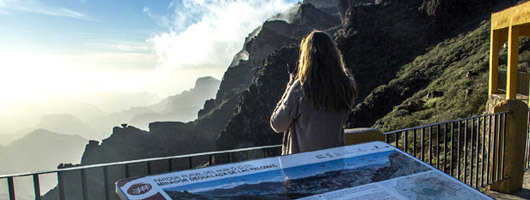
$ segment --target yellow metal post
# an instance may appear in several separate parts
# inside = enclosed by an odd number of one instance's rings
[[[519,33],[519,27],[517,26],[510,26],[509,28],[508,41],[508,52],[507,75],[506,98],[507,99],[516,99],[516,93],[517,73],[518,57],[519,39],[518,41]]]
[[[498,68],[499,52],[501,47],[500,40],[500,32],[492,29],[491,31],[490,48],[490,60],[489,65],[490,63],[489,84],[489,95],[498,93]]]

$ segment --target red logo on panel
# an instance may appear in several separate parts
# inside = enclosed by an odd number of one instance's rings
[[[128,194],[133,195],[139,195],[144,194],[148,192],[152,189],[152,186],[150,184],[142,183],[136,183],[138,184],[133,184],[127,191]]]

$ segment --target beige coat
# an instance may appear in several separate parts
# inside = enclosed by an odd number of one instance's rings
[[[303,94],[300,82],[297,79],[294,83],[290,82],[272,114],[270,121],[271,126],[276,133],[284,132],[282,151],[282,155],[311,151],[335,147],[344,145],[344,133],[343,126],[348,118],[350,111],[346,109],[336,112],[332,112],[312,109],[308,103],[303,100]]]

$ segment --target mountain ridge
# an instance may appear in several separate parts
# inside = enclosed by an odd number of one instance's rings
[[[505,2],[481,0],[472,0],[463,3],[455,0],[418,0],[406,1],[376,0],[339,0],[336,15],[323,11],[310,4],[299,4],[291,16],[295,16],[290,23],[276,19],[268,21],[245,38],[245,45],[224,74],[215,98],[205,101],[197,120],[186,122],[151,122],[147,131],[132,126],[114,127],[111,136],[100,142],[92,141],[86,146],[81,165],[155,157],[274,144],[280,144],[282,134],[273,133],[269,126],[270,115],[281,95],[288,80],[286,64],[296,62],[298,55],[298,41],[313,28],[319,28],[333,36],[342,52],[348,69],[352,71],[358,84],[359,96],[346,128],[375,126],[383,130],[391,130],[410,124],[405,122],[419,123],[481,113],[480,107],[485,103],[481,97],[486,86],[479,83],[485,75],[482,53],[487,33],[488,12],[511,6],[514,2]],[[452,104],[455,108],[464,111],[458,115],[440,112],[440,116],[426,115],[421,122],[414,121],[414,117],[426,112],[426,108],[444,109],[448,106],[434,100],[428,103],[415,102],[431,92],[432,99],[441,98],[450,90],[437,90],[435,86],[442,86],[441,79],[462,78],[462,73],[470,70],[479,74],[475,77],[453,84],[460,92],[449,104],[456,101],[472,103],[471,109],[464,109],[467,104]],[[459,11],[471,11],[460,16]],[[215,157],[214,162],[223,161]],[[192,167],[202,164],[197,162]]]

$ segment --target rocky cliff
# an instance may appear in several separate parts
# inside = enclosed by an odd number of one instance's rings
[[[253,31],[245,40],[243,49],[236,55],[224,75],[215,99],[207,100],[195,121],[186,123],[174,122],[153,122],[146,131],[131,127],[114,129],[112,136],[99,143],[90,143],[83,158],[83,164],[214,150],[219,150],[280,143],[282,135],[274,133],[269,126],[270,115],[287,82],[286,64],[297,61],[298,52],[297,45],[302,37],[314,29],[324,30],[333,35],[343,53],[347,66],[353,73],[358,85],[359,97],[346,127],[368,127],[374,125],[385,130],[393,129],[424,122],[411,119],[412,113],[420,111],[426,106],[442,108],[436,104],[424,105],[423,100],[412,97],[430,94],[444,95],[446,90],[434,90],[432,84],[438,84],[445,79],[460,76],[459,71],[472,71],[476,78],[469,78],[472,82],[459,82],[453,87],[465,92],[453,101],[468,102],[473,105],[470,109],[468,104],[454,104],[462,107],[457,115],[445,112],[434,119],[446,119],[479,113],[481,105],[486,101],[481,97],[486,86],[474,83],[483,81],[486,63],[483,53],[487,40],[487,23],[489,12],[507,7],[511,3],[481,0],[474,0],[469,2],[422,0],[405,1],[373,0],[346,0],[323,2],[314,0],[299,4],[284,13],[275,16]],[[422,115],[422,120],[427,120],[435,115]],[[415,123],[402,123],[405,119]]]
[[[285,88],[288,77],[286,64],[296,62],[298,55],[298,42],[306,34],[315,29],[324,30],[333,36],[344,56],[348,69],[352,71],[358,84],[359,97],[346,127],[364,127],[375,126],[384,130],[391,130],[424,123],[474,115],[481,112],[486,98],[487,55],[489,39],[489,13],[514,4],[513,2],[484,0],[459,1],[453,0],[346,0],[330,1],[308,0],[273,18],[254,30],[245,40],[244,47],[234,58],[224,75],[215,98],[205,101],[203,108],[198,114],[199,118],[191,122],[152,122],[147,131],[130,126],[115,127],[111,136],[101,142],[92,141],[87,145],[81,165],[153,157],[173,155],[214,150],[220,150],[280,143],[282,135],[274,133],[269,126],[270,115]],[[526,44],[523,40],[521,47],[524,55]]]
[[[270,80],[278,83],[271,85],[267,82],[261,83],[273,91],[259,91],[266,96],[274,96],[285,86],[282,82],[286,81],[286,63],[295,62],[297,58],[296,45],[303,36],[314,29],[328,30],[332,33],[340,28],[341,22],[338,13],[334,14],[329,13],[332,7],[329,3],[318,4],[326,8],[326,12],[308,3],[297,5],[286,14],[281,14],[266,22],[251,33],[245,40],[244,47],[234,58],[224,75],[215,99],[208,100],[204,103],[204,107],[198,113],[199,118],[194,121],[185,123],[179,122],[154,122],[149,125],[149,130],[142,130],[133,126],[115,127],[111,136],[100,143],[95,141],[88,144],[81,164],[89,164],[170,155],[182,154],[229,148],[237,143],[229,138],[247,134],[249,130],[254,130],[258,127],[262,130],[253,134],[258,136],[246,145],[235,145],[239,146],[251,146],[256,139],[268,134],[269,129],[262,124],[265,119],[255,120],[256,124],[251,128],[244,129],[241,133],[233,134],[229,131],[222,132],[227,134],[219,134],[227,125],[230,120],[235,121],[238,116],[243,117],[244,125],[248,125],[254,120],[238,113],[253,112],[251,108],[266,108],[255,113],[268,113],[275,100],[271,98],[264,102],[257,102],[253,107],[247,104],[258,87],[252,85],[263,80]],[[263,71],[271,54],[283,60],[281,66],[274,63],[276,69],[281,69],[274,74],[269,74]],[[278,136],[271,139],[263,141],[263,144],[277,143]],[[290,55],[275,52],[286,46],[291,46],[279,51],[284,51]],[[264,72],[267,77],[262,79],[256,79],[255,76],[263,76]],[[218,144],[222,144],[228,138],[228,142],[224,145],[216,145],[216,139]],[[232,126],[227,126],[228,130],[232,130]],[[262,107],[265,103],[268,107]]]
[[[403,103],[408,104],[407,100],[433,83],[444,73],[448,76],[459,77],[459,73],[449,66],[461,67],[463,71],[476,70],[479,76],[468,78],[474,83],[483,82],[484,70],[466,68],[465,62],[476,63],[472,66],[484,66],[484,62],[479,62],[480,58],[473,58],[480,45],[487,45],[489,41],[464,36],[474,29],[481,33],[472,35],[481,37],[489,32],[479,28],[487,21],[490,11],[503,8],[510,4],[478,1],[467,3],[433,1],[367,1],[340,1],[337,15],[342,16],[342,26],[323,29],[332,34],[344,56],[347,67],[354,73],[360,95],[356,106],[348,121],[347,127],[371,127],[381,118],[392,120],[391,126],[381,126],[382,120],[377,126],[385,131],[417,124],[403,123],[402,120],[413,120],[409,118],[398,118],[394,115],[385,118],[395,107]],[[281,134],[276,134],[269,128],[269,118],[286,85],[287,79],[285,64],[297,59],[297,49],[295,45],[282,48],[267,58],[263,67],[259,68],[249,88],[242,93],[234,114],[220,135],[216,143],[219,150],[280,143]],[[485,104],[484,93],[477,92],[461,95],[451,101],[468,102],[464,104],[455,104],[460,111],[458,115],[443,112],[437,119],[455,119],[456,116],[468,116],[479,113],[481,105]],[[465,92],[465,88],[476,87],[474,91],[484,91],[487,86],[460,82],[453,87]],[[457,52],[455,47],[444,46],[433,50],[438,44],[447,44],[455,41],[468,41]],[[416,60],[422,57],[438,64],[420,65]],[[437,57],[432,56],[432,51],[442,53]],[[462,58],[466,61],[453,64]],[[406,73],[407,77],[399,77]]]

